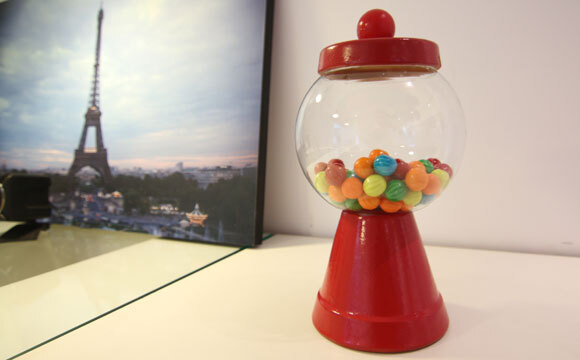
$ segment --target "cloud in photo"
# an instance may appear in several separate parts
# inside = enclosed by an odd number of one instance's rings
[[[124,166],[159,167],[182,161],[188,166],[202,166],[240,164],[240,157],[256,163],[258,149],[265,3],[257,0],[209,1],[118,0],[105,2],[101,50],[100,103],[103,134],[111,165]],[[0,3],[0,161],[13,166],[20,162],[26,168],[68,167],[79,141],[89,100],[95,53],[99,1],[73,0],[15,0]],[[149,166],[142,159],[152,159]],[[54,151],[51,157],[46,151]]]

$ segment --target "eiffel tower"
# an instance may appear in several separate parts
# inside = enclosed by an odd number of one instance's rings
[[[102,21],[104,16],[102,7],[98,14],[98,29],[96,49],[96,58],[94,68],[94,74],[91,91],[89,106],[85,115],[85,121],[78,148],[75,150],[74,159],[68,173],[69,180],[71,184],[74,176],[83,168],[88,166],[97,171],[102,177],[105,184],[111,184],[112,177],[107,158],[107,151],[104,146],[101,127],[101,112],[99,106],[99,66]],[[85,145],[87,134],[89,127],[94,127],[96,135],[96,148],[86,148]]]

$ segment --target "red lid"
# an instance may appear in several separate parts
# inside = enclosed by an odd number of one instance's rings
[[[390,14],[383,10],[375,9],[367,12],[361,18],[357,27],[358,40],[348,41],[331,45],[321,50],[318,70],[319,74],[324,74],[348,67],[391,65],[414,65],[431,67],[437,69],[441,68],[438,45],[428,40],[411,38],[394,38],[395,24]]]

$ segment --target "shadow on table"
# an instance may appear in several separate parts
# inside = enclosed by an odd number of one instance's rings
[[[150,235],[139,233],[124,233],[95,229],[87,229],[61,225],[52,225],[48,231],[41,232],[37,240],[0,243],[0,286],[16,282],[100,255],[142,242],[154,238]]]

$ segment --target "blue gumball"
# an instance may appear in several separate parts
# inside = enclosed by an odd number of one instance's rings
[[[423,194],[420,204],[425,205],[431,202],[435,197],[435,195],[427,195]]]
[[[395,159],[384,154],[376,157],[373,164],[374,170],[377,174],[379,174],[383,176],[387,176],[392,175],[395,171],[397,167],[397,163]]]

